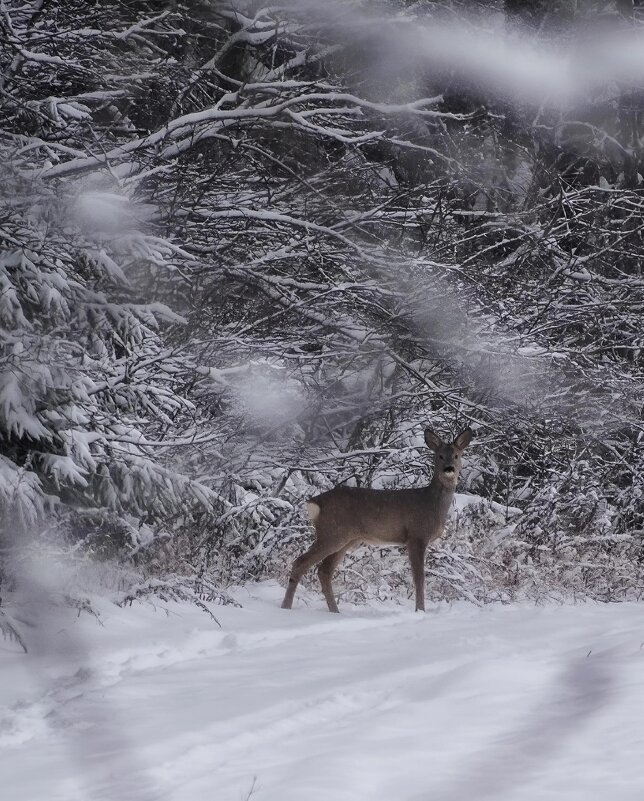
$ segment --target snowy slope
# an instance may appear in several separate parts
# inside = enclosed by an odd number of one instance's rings
[[[46,624],[26,631],[31,653],[26,657],[11,643],[0,641],[0,795],[5,801],[258,801],[468,801],[472,799],[618,801],[644,799],[644,605],[488,606],[444,605],[424,615],[399,606],[344,607],[342,616],[328,615],[318,595],[301,598],[291,613],[278,608],[281,589],[267,582],[237,591],[244,608],[215,608],[222,630],[195,608],[173,605],[169,613],[143,605],[124,610],[99,601],[102,627],[92,618],[55,610]]]

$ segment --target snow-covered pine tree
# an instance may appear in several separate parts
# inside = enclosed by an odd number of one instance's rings
[[[167,35],[171,48],[177,37],[164,21],[168,13],[152,14],[152,4],[107,3],[89,8],[83,3],[54,4],[5,2],[0,21],[3,44],[0,56],[0,165],[0,503],[6,540],[15,541],[46,523],[65,524],[75,538],[98,533],[109,536],[114,547],[132,550],[173,526],[173,522],[197,504],[210,504],[209,490],[185,476],[167,456],[171,441],[194,434],[194,406],[185,396],[185,358],[165,341],[168,328],[184,323],[160,298],[159,286],[170,287],[178,272],[176,248],[154,227],[154,209],[137,202],[137,183],[125,184],[108,168],[87,179],[43,180],[42,176],[62,158],[97,151],[134,136],[137,123],[129,116],[157,85],[159,54],[154,37]]]

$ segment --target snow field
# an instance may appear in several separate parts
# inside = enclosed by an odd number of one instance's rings
[[[0,774],[6,801],[301,801],[436,801],[506,800],[627,801],[644,798],[644,604],[521,605],[476,607],[465,603],[439,606],[424,615],[411,612],[411,605],[343,606],[343,615],[331,616],[317,593],[299,595],[294,611],[279,610],[282,589],[270,582],[236,590],[244,608],[215,607],[221,629],[195,607],[141,605],[122,610],[99,598],[94,601],[102,620],[53,609],[25,634],[31,652],[25,657],[12,643],[0,642]]]

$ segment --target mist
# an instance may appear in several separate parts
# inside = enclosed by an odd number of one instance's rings
[[[534,112],[544,108],[568,113],[585,107],[591,99],[613,97],[621,90],[644,86],[644,31],[614,19],[595,20],[592,16],[554,31],[529,29],[516,20],[508,21],[503,13],[478,9],[469,13],[459,8],[459,15],[437,11],[434,16],[393,11],[384,3],[364,4],[335,0],[325,5],[324,17],[320,16],[319,6],[307,0],[298,0],[291,6],[309,18],[330,26],[336,38],[365,53],[384,90],[394,84],[397,72],[405,75],[409,69],[420,70],[431,85],[432,80],[455,82],[464,91],[494,96],[518,108],[529,108]],[[333,21],[328,19],[332,9]]]

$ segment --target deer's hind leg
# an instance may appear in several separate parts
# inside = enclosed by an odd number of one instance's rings
[[[349,544],[324,558],[318,566],[318,575],[322,589],[329,611],[333,613],[338,613],[339,611],[332,586],[332,578],[335,571],[341,562],[347,551],[351,550],[355,543],[349,543]]]
[[[326,543],[322,544],[318,539],[308,550],[294,561],[291,571],[286,592],[281,607],[284,609],[291,609],[296,589],[303,575],[313,566],[324,559],[331,554],[337,546],[333,544]]]

